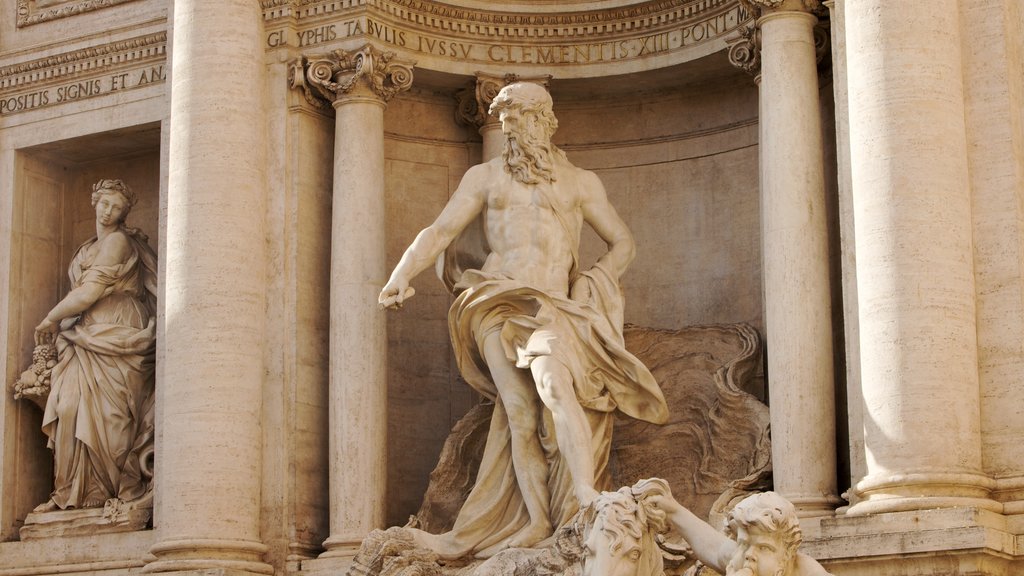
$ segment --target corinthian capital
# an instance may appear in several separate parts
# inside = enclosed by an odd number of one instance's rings
[[[363,96],[377,97],[385,103],[398,93],[412,87],[414,62],[398,59],[394,52],[380,50],[369,43],[357,51],[334,50],[328,53],[304,56],[293,65],[290,83],[292,88],[302,88],[307,100],[316,107],[327,108],[346,97]]]
[[[474,83],[457,93],[458,106],[456,110],[456,120],[461,124],[474,126],[480,128],[489,121],[493,121],[488,112],[490,106],[497,94],[504,86],[516,82],[533,82],[548,89],[551,75],[524,77],[511,73],[500,76],[492,75],[478,72]]]

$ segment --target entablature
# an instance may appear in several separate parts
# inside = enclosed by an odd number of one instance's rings
[[[465,75],[481,71],[496,74],[512,72],[523,74],[549,73],[561,78],[587,78],[629,73],[677,65],[726,49],[726,39],[753,19],[749,11],[737,0],[652,0],[615,7],[593,8],[594,2],[565,5],[558,11],[516,12],[476,8],[472,5],[416,0],[263,0],[268,50],[292,48],[302,51],[347,48],[369,40],[417,61],[418,68]]]

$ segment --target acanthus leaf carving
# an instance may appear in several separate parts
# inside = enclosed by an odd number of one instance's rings
[[[729,60],[731,64],[745,71],[756,78],[760,74],[761,56],[761,28],[752,24],[739,29],[740,36],[730,42],[728,53]]]
[[[412,86],[414,62],[400,59],[391,51],[381,51],[370,43],[355,51],[336,50],[323,54],[304,56],[293,65],[290,83],[292,88],[301,88],[308,102],[321,109],[329,108],[334,102],[351,94],[361,87],[386,103],[400,92],[407,90]]]

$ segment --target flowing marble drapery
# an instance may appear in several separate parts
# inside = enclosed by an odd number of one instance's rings
[[[579,275],[575,281],[587,283],[589,288],[573,292],[588,295],[585,302],[548,294],[504,277],[473,270],[465,271],[457,288],[463,290],[449,312],[449,329],[460,371],[467,382],[495,404],[480,468],[474,485],[450,532],[440,535],[435,552],[447,557],[489,557],[507,546],[509,542],[528,527],[530,518],[517,482],[511,454],[511,434],[506,413],[481,352],[485,338],[497,330],[508,358],[524,370],[538,356],[553,356],[570,370],[578,403],[583,407],[593,435],[591,444],[598,490],[611,488],[608,467],[613,412],[617,409],[634,418],[661,424],[669,417],[662,392],[648,369],[624,347],[622,332],[622,297],[617,281],[605,270],[598,266]],[[564,525],[579,510],[568,466],[559,453],[550,412],[543,409],[543,419],[536,428],[548,463],[549,515],[555,527]]]
[[[55,488],[50,498],[59,508],[84,508],[100,506],[113,497],[129,503],[145,495],[149,488],[149,480],[145,478],[143,458],[153,449],[153,423],[155,334],[156,259],[144,236],[133,230],[123,228],[115,234],[125,234],[131,250],[124,262],[110,266],[93,265],[95,237],[85,243],[76,251],[69,268],[72,289],[92,282],[104,286],[101,297],[69,326],[62,329],[57,338],[58,361],[51,374],[52,388],[44,411],[43,430],[49,438],[48,445],[54,452]]]

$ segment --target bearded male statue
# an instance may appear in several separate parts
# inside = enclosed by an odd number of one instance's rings
[[[455,287],[459,295],[449,312],[451,339],[463,379],[495,404],[478,477],[450,532],[434,535],[414,530],[417,543],[444,558],[489,557],[506,548],[527,548],[541,543],[610,485],[608,463],[614,410],[653,423],[663,423],[669,416],[664,398],[650,371],[624,348],[622,332],[623,302],[618,280],[635,255],[631,233],[609,202],[600,180],[591,172],[573,166],[550,140],[557,126],[550,96],[539,84],[517,82],[500,90],[489,111],[499,117],[506,140],[503,156],[470,169],[438,218],[418,235],[399,262],[378,298],[382,308],[398,308],[414,293],[408,283],[428,266],[481,214],[490,253],[481,267],[464,271]],[[607,243],[607,250],[589,270],[579,271],[579,242],[584,221]]]

